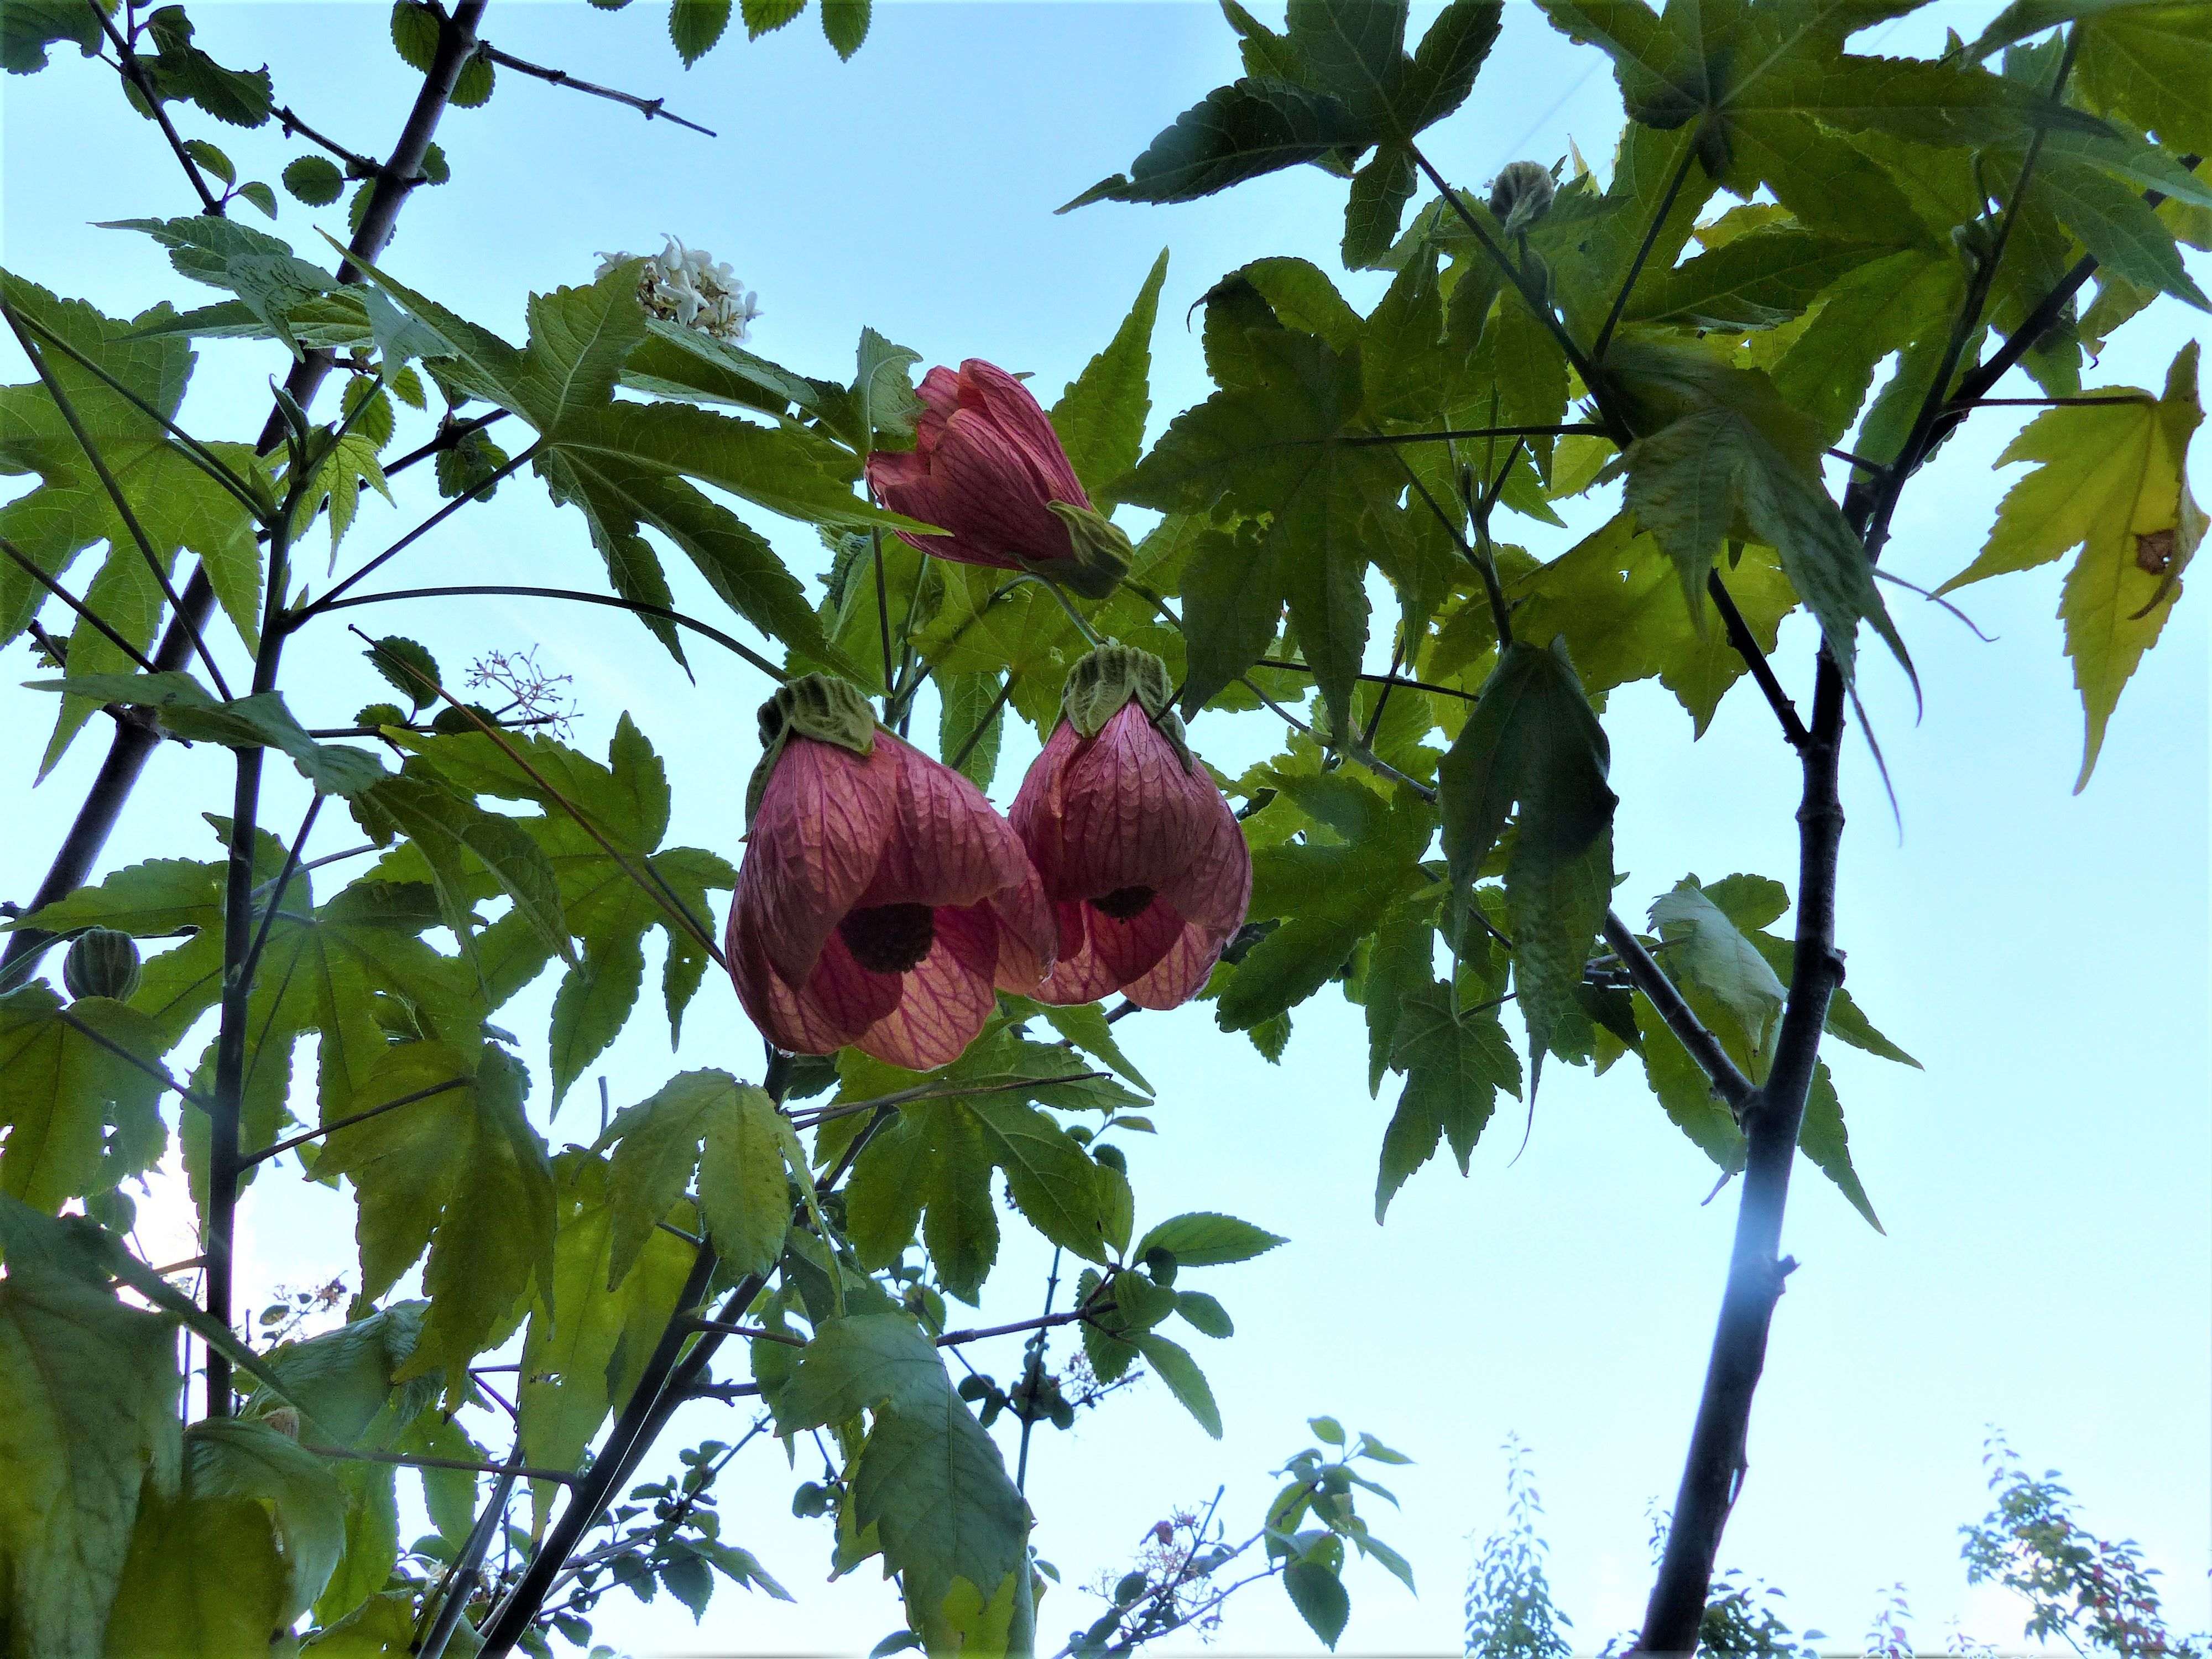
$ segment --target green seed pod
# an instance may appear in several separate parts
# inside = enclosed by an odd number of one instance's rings
[[[125,1000],[137,990],[141,980],[140,957],[134,941],[127,933],[104,928],[92,928],[74,940],[64,961],[64,983],[72,998],[100,997]]]

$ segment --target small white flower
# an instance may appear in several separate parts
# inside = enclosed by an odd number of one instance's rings
[[[757,295],[741,285],[729,264],[714,261],[707,252],[689,248],[677,237],[664,232],[665,246],[660,254],[647,258],[641,271],[637,297],[647,315],[674,322],[732,343],[745,341],[759,310]],[[625,252],[603,253],[597,275],[600,277],[637,256]]]

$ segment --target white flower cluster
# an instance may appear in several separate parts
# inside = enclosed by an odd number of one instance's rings
[[[738,283],[728,264],[714,262],[705,252],[690,249],[671,234],[662,252],[645,263],[639,285],[640,301],[648,314],[696,328],[731,344],[748,339],[750,322],[760,313],[756,295]],[[598,278],[636,256],[625,252],[601,252]]]

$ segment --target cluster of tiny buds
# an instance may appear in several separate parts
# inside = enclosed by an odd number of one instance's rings
[[[730,344],[742,343],[749,337],[750,323],[759,313],[756,294],[742,287],[727,264],[716,263],[703,251],[690,249],[670,234],[661,254],[646,260],[640,277],[639,299],[647,313],[699,330]],[[626,252],[604,252],[595,276],[600,277],[637,256]]]

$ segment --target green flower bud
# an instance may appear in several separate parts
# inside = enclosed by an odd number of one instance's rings
[[[1538,163],[1526,161],[1509,163],[1494,180],[1488,204],[1493,215],[1502,222],[1507,233],[1518,233],[1547,211],[1553,199],[1554,184],[1549,169]]]
[[[134,941],[127,933],[104,928],[92,928],[74,940],[64,961],[64,983],[72,998],[100,997],[123,1001],[134,994],[141,981],[140,957]]]

